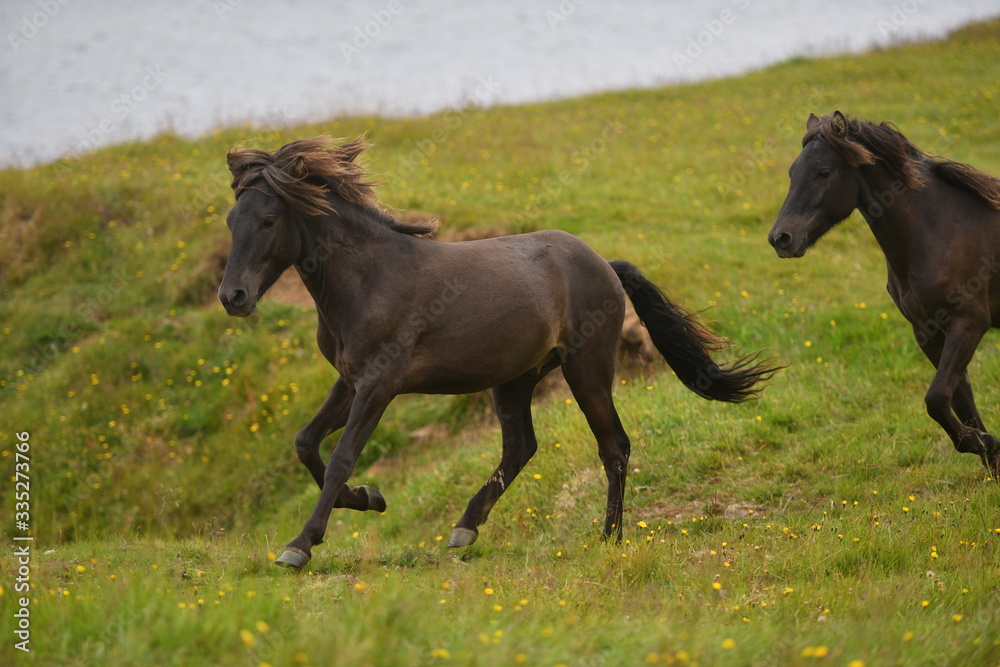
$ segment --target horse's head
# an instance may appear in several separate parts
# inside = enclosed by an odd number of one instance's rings
[[[848,130],[848,120],[837,110],[832,117],[819,118],[811,114],[808,121],[803,150],[789,168],[790,189],[767,239],[780,257],[799,257],[832,227],[849,216],[857,205],[859,192],[856,170],[823,136],[821,129],[841,138],[846,137]],[[829,128],[820,128],[821,123],[829,124]]]
[[[258,301],[283,272],[297,260],[301,253],[301,238],[298,213],[273,191],[264,178],[258,178],[240,191],[236,203],[227,216],[227,224],[232,234],[232,248],[218,295],[228,314],[234,316],[247,316],[253,312]]]
[[[337,214],[333,201],[350,203],[372,211],[377,209],[372,188],[356,158],[370,145],[362,138],[337,146],[328,136],[294,141],[273,152],[255,149],[231,149],[227,156],[236,203],[226,220],[232,234],[232,250],[219,291],[220,300],[230,315],[247,316],[255,309],[258,300],[288,267],[300,260],[312,226],[317,218]]]

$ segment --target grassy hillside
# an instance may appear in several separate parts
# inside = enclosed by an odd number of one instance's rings
[[[787,189],[786,169],[797,153],[808,113],[844,112],[893,122],[921,148],[1000,174],[1000,21],[964,29],[947,40],[831,59],[800,59],[739,78],[511,108],[471,108],[415,119],[344,118],[309,127],[224,129],[194,140],[169,135],[31,169],[0,171],[0,460],[13,480],[18,432],[30,431],[32,649],[27,656],[13,649],[16,561],[4,549],[0,601],[3,660],[49,664],[331,664],[575,664],[996,664],[1000,659],[1000,490],[975,459],[957,454],[922,408],[931,370],[885,292],[884,260],[862,220],[855,215],[800,261],[778,261],[765,238]],[[633,442],[624,545],[598,542],[605,487],[592,436],[563,386],[535,404],[540,451],[496,507],[476,546],[456,553],[444,548],[453,522],[499,458],[499,433],[482,398],[404,396],[394,404],[370,443],[355,478],[383,490],[390,506],[384,515],[335,514],[308,572],[299,577],[268,564],[310,512],[318,493],[294,455],[293,435],[316,411],[336,375],[315,351],[313,310],[266,300],[252,320],[228,319],[214,297],[228,245],[224,217],[232,201],[224,155],[234,142],[270,148],[319,133],[349,138],[365,131],[374,143],[367,166],[384,181],[379,196],[400,211],[437,215],[449,230],[561,228],[579,235],[605,256],[630,260],[744,351],[762,349],[788,364],[758,402],[736,407],[705,402],[683,388],[663,365],[622,379],[615,399]],[[990,335],[970,369],[985,421],[999,429],[1000,338]],[[7,545],[15,534],[13,490],[0,509]],[[425,424],[442,425],[428,439],[410,435]]]

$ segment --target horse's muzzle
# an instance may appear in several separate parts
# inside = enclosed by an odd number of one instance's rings
[[[252,299],[246,290],[242,289],[230,289],[224,290],[220,287],[219,294],[219,299],[229,316],[244,317],[250,315],[256,307],[256,299]]]
[[[772,229],[768,236],[768,241],[774,248],[778,256],[782,258],[793,258],[803,256],[808,246],[807,237],[796,239],[791,233]]]

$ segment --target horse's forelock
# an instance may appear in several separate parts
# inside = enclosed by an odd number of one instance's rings
[[[831,116],[822,116],[819,122],[807,131],[803,138],[803,146],[815,139],[820,139],[827,143],[843,157],[852,168],[882,162],[889,173],[906,187],[914,188],[922,186],[924,179],[918,167],[925,154],[908,140],[893,124],[886,122],[878,124],[867,121],[846,118],[846,132],[838,132]]]
[[[231,148],[227,155],[227,162],[233,176],[232,187],[237,197],[255,181],[263,177],[275,194],[306,215],[315,216],[331,210],[327,195],[331,190],[345,200],[372,210],[379,209],[371,184],[365,180],[364,171],[355,159],[370,145],[362,137],[342,145],[335,144],[331,138],[325,137],[293,141],[272,152],[256,149]]]
[[[874,163],[877,158],[868,147],[858,141],[860,121],[848,119],[846,127],[847,131],[843,134],[838,133],[834,127],[832,116],[822,116],[818,124],[808,131],[803,138],[803,147],[812,140],[819,139],[830,145],[853,167]]]

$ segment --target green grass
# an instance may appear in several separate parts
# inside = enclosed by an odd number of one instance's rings
[[[511,108],[471,109],[414,119],[347,118],[282,130],[230,127],[193,140],[167,135],[32,169],[0,171],[0,461],[13,479],[16,432],[31,432],[31,654],[13,649],[16,560],[3,548],[0,604],[1,662],[78,665],[306,664],[771,665],[997,664],[1000,659],[1000,489],[972,457],[959,456],[922,407],[931,371],[885,292],[884,260],[863,221],[853,216],[800,261],[779,261],[764,239],[787,190],[786,168],[797,154],[807,115],[840,109],[875,120],[890,119],[921,148],[1000,174],[997,62],[1000,57],[1000,21],[964,29],[947,40],[829,59],[800,59],[739,78]],[[336,375],[316,353],[314,311],[266,301],[252,320],[228,319],[214,298],[228,235],[223,219],[232,201],[223,154],[235,141],[268,148],[320,133],[349,137],[364,132],[377,144],[368,158],[386,205],[441,216],[445,229],[563,229],[578,234],[608,258],[629,259],[744,351],[763,349],[788,364],[757,403],[733,406],[700,401],[664,369],[622,378],[615,397],[633,443],[624,544],[598,540],[605,486],[593,439],[564,386],[535,402],[540,451],[493,511],[476,546],[456,552],[445,548],[452,524],[497,462],[500,436],[482,398],[402,397],[393,405],[369,444],[355,478],[383,490],[390,506],[384,516],[337,512],[306,573],[275,569],[269,561],[299,529],[319,494],[293,452],[293,436],[319,406]],[[1000,338],[990,334],[970,370],[985,421],[996,425]],[[409,434],[429,422],[446,426],[432,443],[412,444]],[[12,490],[3,501],[4,542],[15,536]]]

